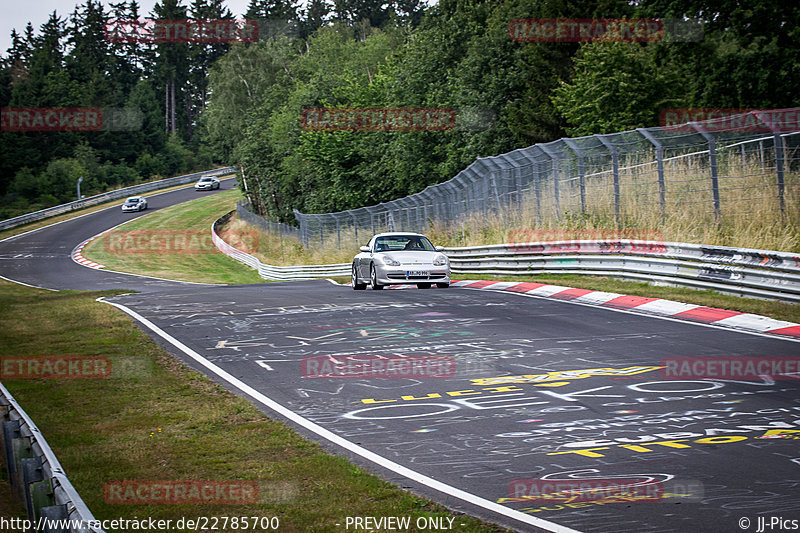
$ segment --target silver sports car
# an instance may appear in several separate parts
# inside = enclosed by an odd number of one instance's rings
[[[126,201],[122,204],[121,208],[123,212],[137,211],[141,211],[147,209],[147,202],[145,198],[141,196],[134,196],[126,199]]]
[[[196,191],[205,190],[211,190],[220,188],[220,181],[214,177],[210,177],[206,176],[197,181],[194,187]]]
[[[441,247],[435,248],[424,235],[413,233],[395,232],[377,234],[369,241],[368,245],[360,247],[360,252],[354,258],[352,268],[352,285],[354,290],[364,290],[368,284],[376,290],[392,284],[416,284],[418,288],[424,289],[429,288],[434,283],[440,288],[450,287],[450,266],[448,258],[441,251]]]

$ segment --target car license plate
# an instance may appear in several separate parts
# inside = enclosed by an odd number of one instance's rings
[[[430,276],[428,271],[408,271],[407,274],[408,277],[417,277],[422,276],[426,277]]]

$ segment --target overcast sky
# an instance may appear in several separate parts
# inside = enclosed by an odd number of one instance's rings
[[[23,34],[27,23],[31,22],[38,35],[39,29],[47,20],[54,9],[62,19],[66,19],[74,10],[77,5],[82,4],[83,0],[0,0],[2,7],[2,14],[0,18],[0,52],[5,56],[8,49],[11,45],[10,37],[12,29],[16,29],[18,33]],[[240,17],[246,12],[249,0],[227,0],[226,5],[235,16]],[[140,12],[144,17],[150,14],[157,0],[138,0],[140,7]],[[109,0],[100,0],[108,9]],[[190,5],[190,0],[183,0],[183,5]]]

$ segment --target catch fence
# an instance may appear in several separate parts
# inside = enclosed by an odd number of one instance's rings
[[[313,214],[294,211],[303,245],[349,247],[365,243],[373,234],[383,231],[412,231],[426,233],[432,228],[451,229],[469,220],[527,221],[531,228],[563,223],[566,218],[585,217],[616,228],[659,228],[667,218],[688,219],[711,226],[733,218],[746,223],[751,217],[771,216],[779,223],[800,213],[800,187],[798,149],[800,145],[799,109],[752,111],[722,118],[669,126],[645,128],[611,134],[560,139],[477,160],[453,178],[403,198],[371,206],[333,213]]]

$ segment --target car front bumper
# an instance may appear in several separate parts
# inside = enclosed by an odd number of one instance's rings
[[[424,264],[420,265],[416,264],[412,265],[388,266],[385,265],[376,267],[376,274],[377,282],[382,285],[403,284],[432,283],[450,283],[450,272],[449,268]]]

